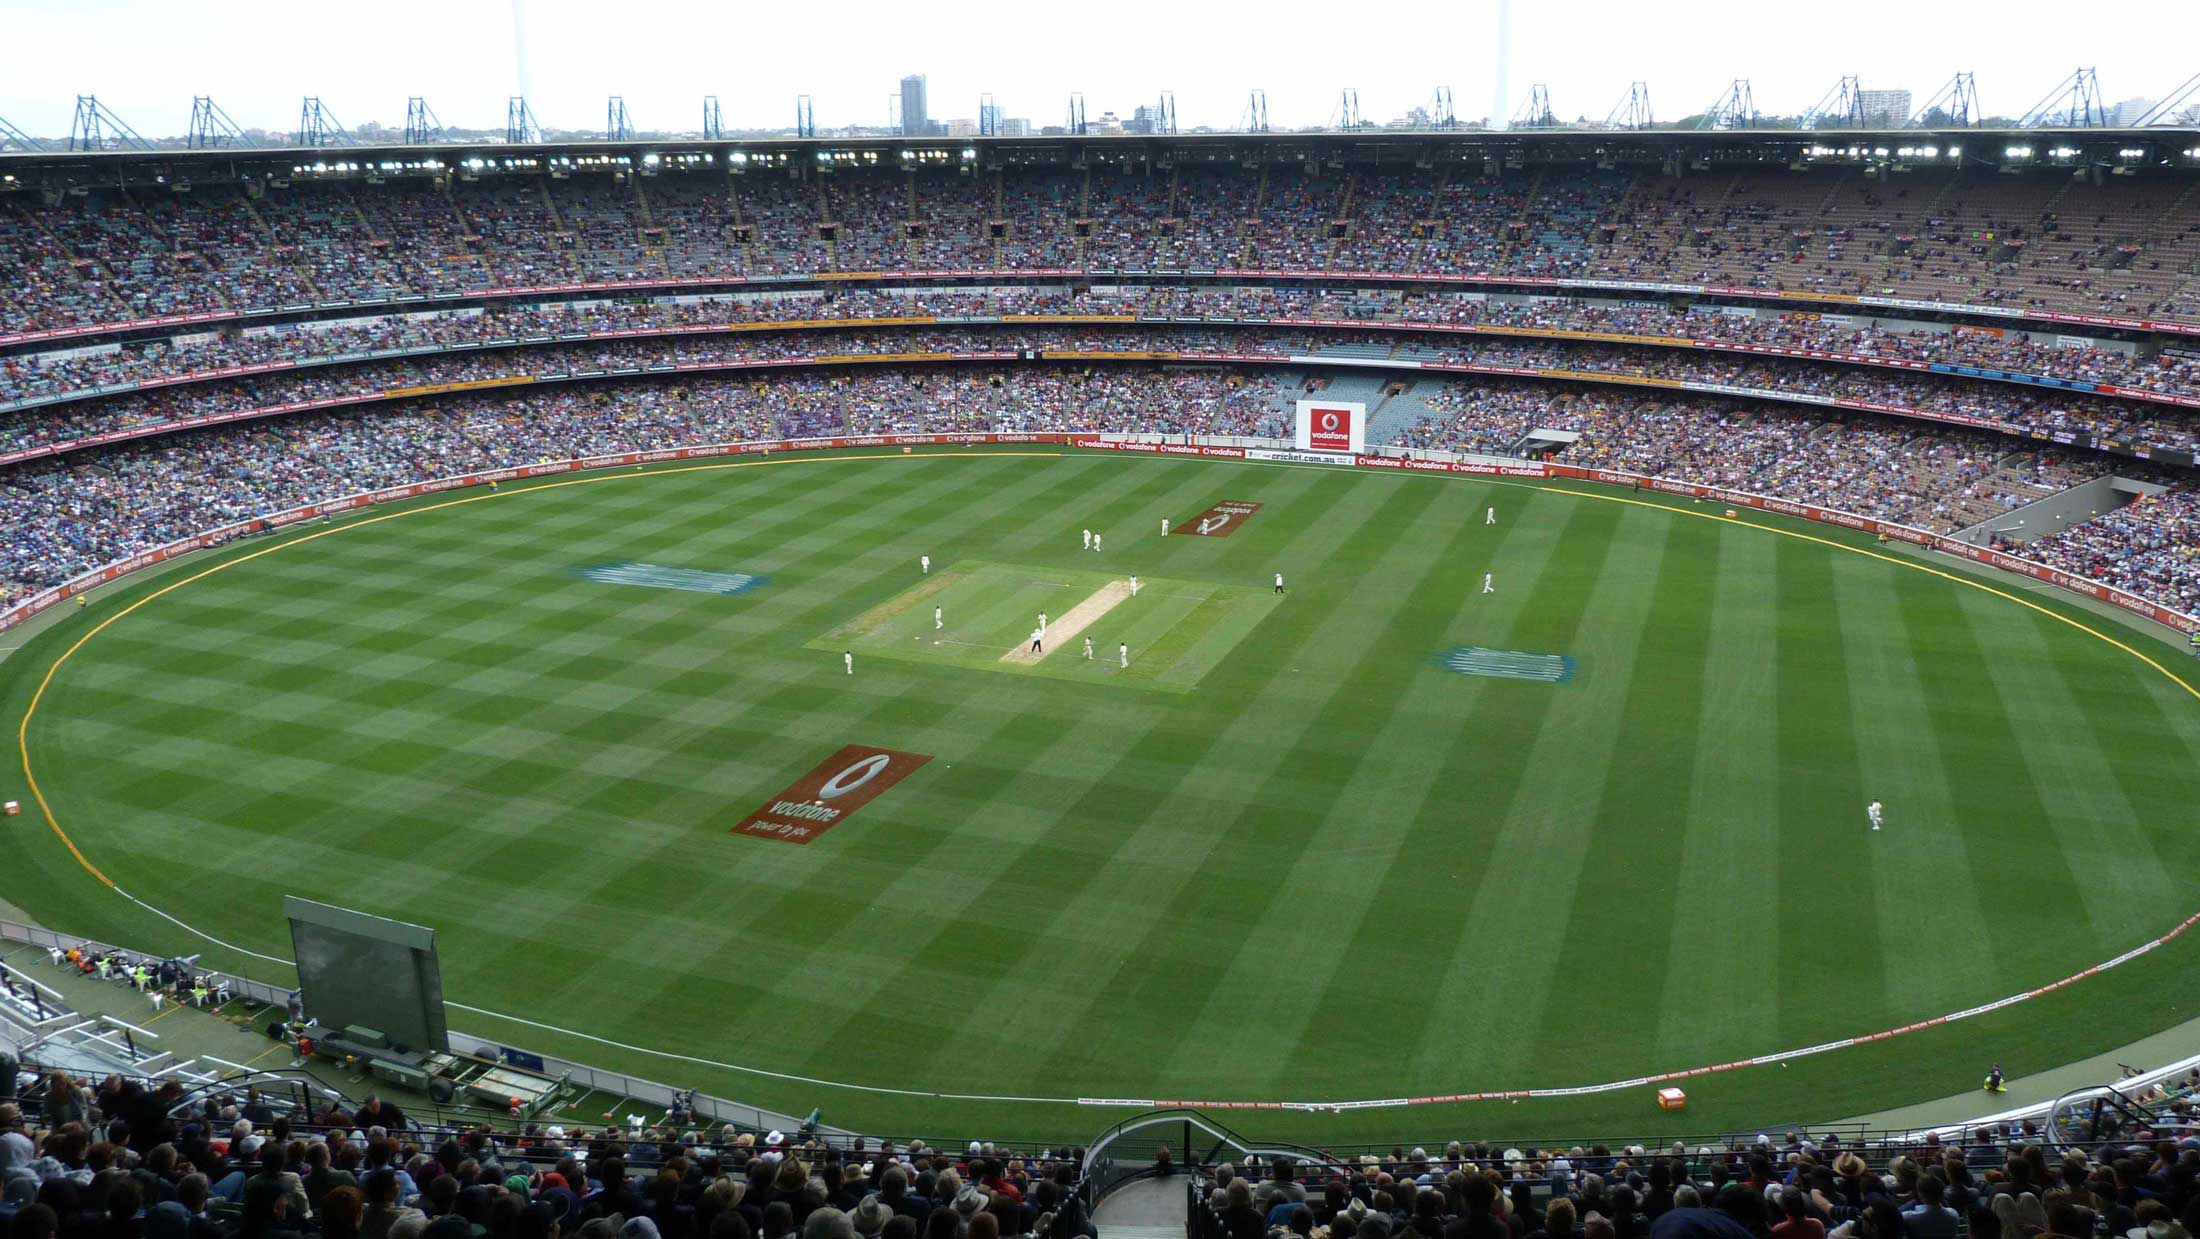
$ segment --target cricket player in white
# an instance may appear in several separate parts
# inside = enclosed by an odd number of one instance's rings
[[[1083,658],[1090,661],[1094,656],[1094,648],[1091,636],[1085,636],[1083,643]]]
[[[1876,832],[1881,830],[1882,824],[1882,804],[1876,799],[1867,805],[1867,816],[1870,822],[1871,830]]]
[[[844,651],[844,666],[847,674],[852,676],[853,659],[852,658],[852,651]]]
[[[1494,507],[1490,507],[1486,510],[1485,523],[1486,526],[1492,526],[1496,523],[1495,516]]]
[[[929,555],[920,555],[920,566],[923,574],[929,574]]]
[[[943,607],[935,606],[935,629],[938,630],[944,628],[943,617]]]
[[[1083,530],[1083,545],[1084,549],[1092,549],[1093,543],[1093,535],[1091,530],[1088,528]]]
[[[1121,667],[1127,670],[1127,643],[1119,643],[1119,658]]]
[[[1161,518],[1161,535],[1165,537],[1169,535],[1170,523],[1167,518]]]
[[[1092,537],[1091,545],[1091,549],[1096,552],[1101,551],[1102,539],[1100,534],[1095,533]]]
[[[1481,593],[1488,594],[1494,592],[1493,579],[1493,574],[1486,573],[1482,584]]]
[[[1041,611],[1038,616],[1038,630],[1043,635],[1047,626],[1048,620],[1047,613]]]
[[[1134,575],[1129,578],[1129,587],[1131,596],[1135,598],[1139,589],[1139,578]]]

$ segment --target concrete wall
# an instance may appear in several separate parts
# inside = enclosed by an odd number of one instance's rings
[[[2032,541],[2127,504],[2141,496],[2161,493],[2166,487],[2112,475],[2092,480],[2005,513],[1953,534],[1954,538],[1977,545],[1986,545],[1994,536],[2020,543]]]

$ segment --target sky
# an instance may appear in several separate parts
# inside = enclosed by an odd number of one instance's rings
[[[183,132],[194,95],[209,95],[242,125],[291,130],[309,93],[344,125],[402,125],[406,96],[420,94],[447,125],[501,128],[508,96],[524,92],[542,125],[600,129],[608,95],[622,95],[637,129],[696,130],[704,94],[719,95],[728,129],[791,126],[796,94],[811,94],[819,126],[882,125],[902,75],[927,74],[933,119],[976,116],[979,92],[991,92],[1007,116],[1060,125],[1070,91],[1082,91],[1092,120],[1175,92],[1180,128],[1240,126],[1251,89],[1265,90],[1271,128],[1319,125],[1337,115],[1340,92],[1351,87],[1367,120],[1398,118],[1448,85],[1461,119],[1515,112],[1533,84],[1546,83],[1559,116],[1603,119],[1636,79],[1645,81],[1660,120],[1703,111],[1737,78],[1750,79],[1760,112],[1799,113],[1851,73],[1868,89],[1909,88],[1919,106],[1958,70],[1973,70],[1987,112],[2021,114],[2079,65],[2097,68],[2106,103],[2167,94],[2200,70],[2200,3],[2166,0],[2104,11],[2097,28],[2064,0],[2011,0],[1987,6],[1856,0],[1837,6],[1771,3],[1675,6],[1613,0],[1512,0],[1510,56],[1499,56],[1499,0],[1239,0],[1021,5],[862,0],[680,4],[643,0],[283,0],[0,0],[0,117],[37,136],[65,135],[76,95],[91,94],[147,137]]]

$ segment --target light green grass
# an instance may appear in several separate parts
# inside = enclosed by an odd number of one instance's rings
[[[879,1133],[1086,1139],[1116,1113],[986,1096],[1329,1100],[1594,1083],[1880,1031],[2053,981],[2161,934],[2200,905],[2200,703],[2179,683],[2057,617],[2130,634],[2052,599],[2037,609],[1873,553],[1868,540],[1769,518],[1705,519],[1708,509],[1489,482],[1102,456],[899,456],[594,476],[229,548],[217,573],[126,585],[0,664],[0,706],[13,721],[61,652],[155,588],[174,590],[112,622],[58,671],[25,735],[43,788],[78,847],[126,890],[229,944],[287,956],[279,897],[294,893],[435,926],[456,1028]],[[1791,1064],[1701,1077],[1682,1116],[1659,1114],[1645,1089],[1516,1105],[1240,1117],[1260,1132],[1315,1141],[1725,1129],[1829,1119],[1970,1088],[1987,1060],[2023,1075],[2190,1017],[2199,934],[2013,1009]],[[1147,645],[1202,671],[1192,692],[1122,692],[1103,675],[1002,674],[946,654],[864,658],[852,679],[820,638],[911,597],[919,553],[1001,651],[1028,631],[1034,599],[988,587],[975,571],[1140,577],[1221,591],[1157,629]],[[0,893],[53,925],[287,982],[288,970],[209,943],[101,888],[35,816],[9,819]],[[806,848],[728,835],[738,818],[849,742],[932,754],[925,768]],[[626,560],[764,574],[770,585],[738,597],[577,582],[572,565]],[[1574,656],[1565,686],[1453,675],[1430,657],[1459,644]],[[1230,496],[1266,505],[1233,538],[1159,538],[1157,526]],[[1076,549],[1085,526],[1107,532],[1104,557]],[[1866,832],[1862,805],[1886,802],[1888,830]],[[0,798],[30,799],[17,770],[0,775]],[[921,598],[884,627],[930,620]]]
[[[936,566],[907,590],[806,645],[832,657],[851,650],[864,662],[873,657],[1187,693],[1284,598],[1267,589],[1141,575],[1139,592],[1118,602],[1083,632],[1093,640],[1094,658],[1083,658],[1081,637],[1052,639],[1037,662],[1004,661],[1003,654],[1025,649],[1041,612],[1057,621],[1106,586],[1127,582],[1132,572],[1056,565],[1036,567],[972,561]],[[1130,646],[1130,665],[1123,667],[1118,646]]]

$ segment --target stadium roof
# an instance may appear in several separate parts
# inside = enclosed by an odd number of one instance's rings
[[[644,174],[719,166],[737,170],[764,168],[1079,166],[1087,162],[1172,164],[1178,162],[1308,163],[1599,162],[1608,164],[1879,163],[1904,166],[1973,165],[2020,167],[2200,168],[2200,127],[2153,127],[2145,129],[2026,129],[1602,130],[1369,130],[1356,132],[1039,135],[1024,137],[653,138],[616,141],[495,142],[81,151],[0,152],[0,188],[174,184],[191,180],[282,179],[295,175],[396,176],[542,170],[636,170]]]

